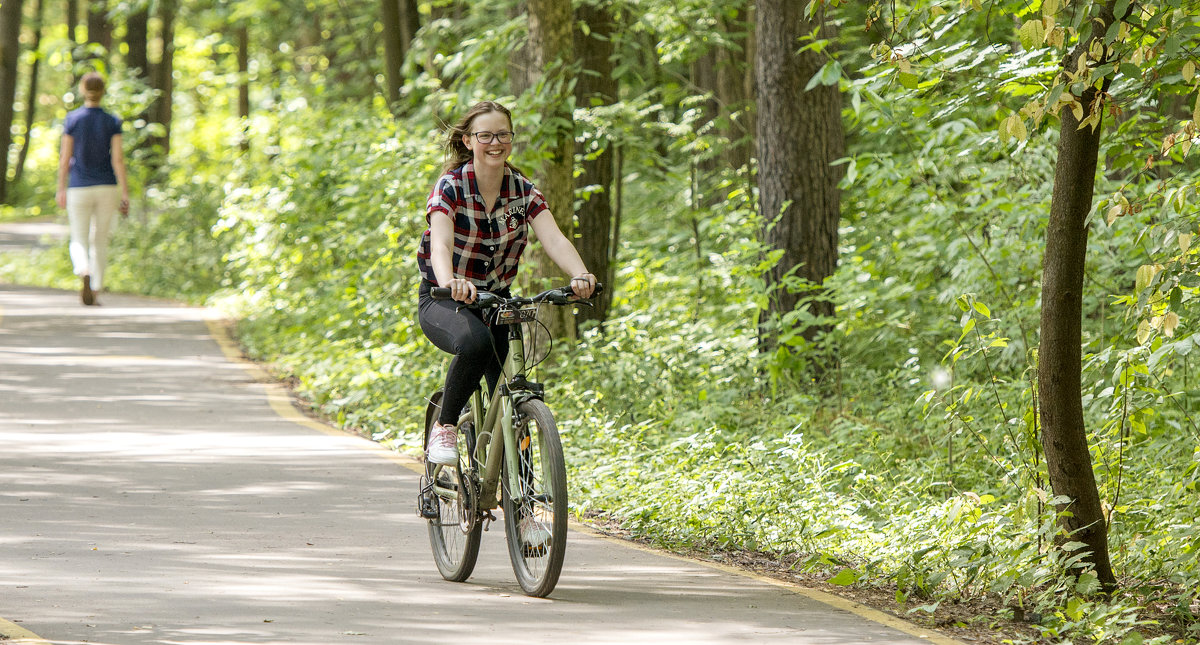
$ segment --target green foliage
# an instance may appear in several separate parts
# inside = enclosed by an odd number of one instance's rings
[[[745,25],[744,2],[608,2],[623,27],[613,36],[622,94],[614,105],[575,105],[576,136],[589,156],[605,148],[621,150],[624,204],[611,319],[538,369],[565,436],[575,513],[616,521],[635,535],[669,547],[761,551],[837,585],[888,585],[913,612],[931,613],[961,597],[992,597],[1036,621],[1040,642],[1163,642],[1161,617],[1184,642],[1196,642],[1200,563],[1194,506],[1200,463],[1195,327],[1200,268],[1191,113],[1196,76],[1187,48],[1196,26],[1173,10],[1137,14],[1142,37],[1126,41],[1130,64],[1113,67],[1119,112],[1106,120],[1083,299],[1084,409],[1122,592],[1102,598],[1075,542],[1060,533],[1044,471],[1035,406],[1041,258],[1058,144],[1053,109],[1065,91],[1057,74],[1063,49],[1078,40],[1089,2],[982,2],[828,3],[842,27],[837,59],[812,81],[841,84],[847,131],[840,265],[824,296],[836,303],[836,320],[817,320],[802,308],[775,321],[758,321],[767,297],[762,277],[777,259],[760,246],[752,168],[696,172],[731,144],[705,116],[689,68],[716,48],[736,49]],[[542,117],[559,88],[541,87],[510,97],[509,75],[524,38],[524,20],[501,6],[422,3],[424,25],[404,64],[403,118],[394,120],[370,89],[375,67],[365,2],[253,25],[254,37],[270,44],[252,66],[254,116],[246,124],[233,120],[231,46],[218,29],[181,26],[177,118],[170,178],[150,185],[114,239],[110,287],[211,304],[232,312],[244,345],[333,421],[404,449],[416,450],[424,395],[441,383],[445,361],[415,326],[416,252],[428,190],[441,168],[441,126],[478,98],[500,97],[512,106],[520,138],[514,162],[534,169],[544,160],[539,141],[566,124]],[[40,128],[21,208],[0,218],[48,213],[58,107]],[[74,288],[64,246],[37,254],[0,257],[0,278]],[[286,2],[190,6],[193,25],[224,25]],[[134,114],[148,101],[143,89],[116,69],[123,113]],[[840,358],[827,378],[814,383],[803,376],[816,351],[831,350]],[[780,349],[760,355],[759,324],[780,326]],[[803,339],[803,326],[834,323],[816,344]]]

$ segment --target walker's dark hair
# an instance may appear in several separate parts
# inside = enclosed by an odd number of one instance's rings
[[[92,71],[87,73],[81,78],[80,83],[86,100],[91,101],[99,101],[104,95],[106,86],[103,78],[98,72]]]
[[[510,110],[496,101],[481,101],[472,106],[456,125],[450,128],[445,146],[446,154],[446,163],[443,173],[463,165],[473,159],[473,155],[469,148],[462,141],[463,136],[470,134],[470,129],[475,118],[481,115],[493,112],[505,114],[512,128],[512,118]]]

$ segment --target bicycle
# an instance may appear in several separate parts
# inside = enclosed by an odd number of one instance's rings
[[[459,463],[457,467],[426,463],[418,498],[418,514],[428,520],[428,531],[435,562],[444,579],[459,583],[469,578],[476,563],[482,534],[496,518],[491,511],[502,508],[509,555],[517,581],[528,596],[547,597],[558,582],[565,554],[568,513],[565,466],[556,422],[544,399],[544,385],[528,380],[522,324],[538,323],[537,316],[541,304],[570,305],[591,303],[576,297],[570,287],[558,287],[531,297],[506,297],[479,290],[476,301],[461,307],[485,310],[485,319],[493,325],[507,325],[509,350],[498,386],[488,401],[483,384],[476,389],[458,421]],[[424,429],[425,443],[440,412],[441,388],[427,398]],[[436,299],[450,299],[450,289],[434,288],[430,294]]]

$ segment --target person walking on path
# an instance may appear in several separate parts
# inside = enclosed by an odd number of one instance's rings
[[[67,210],[70,232],[69,250],[74,272],[81,280],[81,299],[84,305],[97,305],[96,294],[102,290],[110,234],[117,213],[128,214],[129,196],[122,145],[122,120],[99,106],[105,94],[105,81],[98,72],[89,72],[80,79],[79,90],[85,101],[83,106],[68,113],[61,141],[56,196],[57,205]]]
[[[446,170],[434,186],[427,204],[428,229],[423,234],[417,255],[422,279],[419,291],[418,319],[423,333],[440,349],[454,355],[447,372],[440,416],[430,434],[426,459],[439,464],[458,464],[456,423],[460,414],[483,375],[490,390],[496,387],[508,347],[503,326],[488,328],[477,310],[459,308],[459,303],[472,303],[480,289],[508,296],[531,227],[550,258],[571,277],[571,287],[579,298],[589,298],[596,287],[596,277],[589,272],[576,249],[559,229],[541,192],[520,172],[507,162],[515,136],[510,111],[499,103],[486,101],[475,104],[448,134]],[[430,293],[433,286],[449,288],[454,301],[434,300]]]

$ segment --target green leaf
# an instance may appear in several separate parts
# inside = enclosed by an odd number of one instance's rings
[[[1097,576],[1093,571],[1088,571],[1079,576],[1075,586],[1076,593],[1085,595],[1090,595],[1100,590],[1100,584]]]
[[[850,568],[846,568],[841,570],[838,574],[828,580],[827,582],[834,585],[843,586],[848,586],[854,584],[859,578],[859,573],[854,569]]]
[[[919,79],[917,75],[910,73],[899,72],[898,75],[898,79],[902,86],[908,89],[917,89],[919,81]]]
[[[1142,320],[1139,324],[1137,331],[1137,339],[1139,344],[1144,344],[1150,335],[1151,333],[1151,326],[1149,320]]]
[[[1125,16],[1128,11],[1131,0],[1117,0],[1114,9],[1114,15],[1118,18],[1118,22]]]
[[[969,318],[965,324],[963,325],[961,334],[959,339],[960,341],[968,335],[976,326],[976,322],[974,318]]]
[[[1018,36],[1023,48],[1027,50],[1031,50],[1041,47],[1044,42],[1044,25],[1040,19],[1031,19],[1022,24],[1018,32]]]
[[[1120,645],[1142,645],[1145,641],[1145,637],[1139,632],[1135,631],[1126,635],[1121,641]]]
[[[987,318],[991,318],[990,309],[984,304],[978,301],[972,303],[973,308],[982,315]]]
[[[842,70],[840,63],[836,61],[828,61],[809,81],[805,87],[805,91],[810,90],[818,84],[826,86],[831,86],[836,85],[841,78]]]
[[[1143,72],[1142,68],[1134,63],[1126,62],[1120,64],[1119,68],[1122,75],[1134,80],[1141,79]]]

